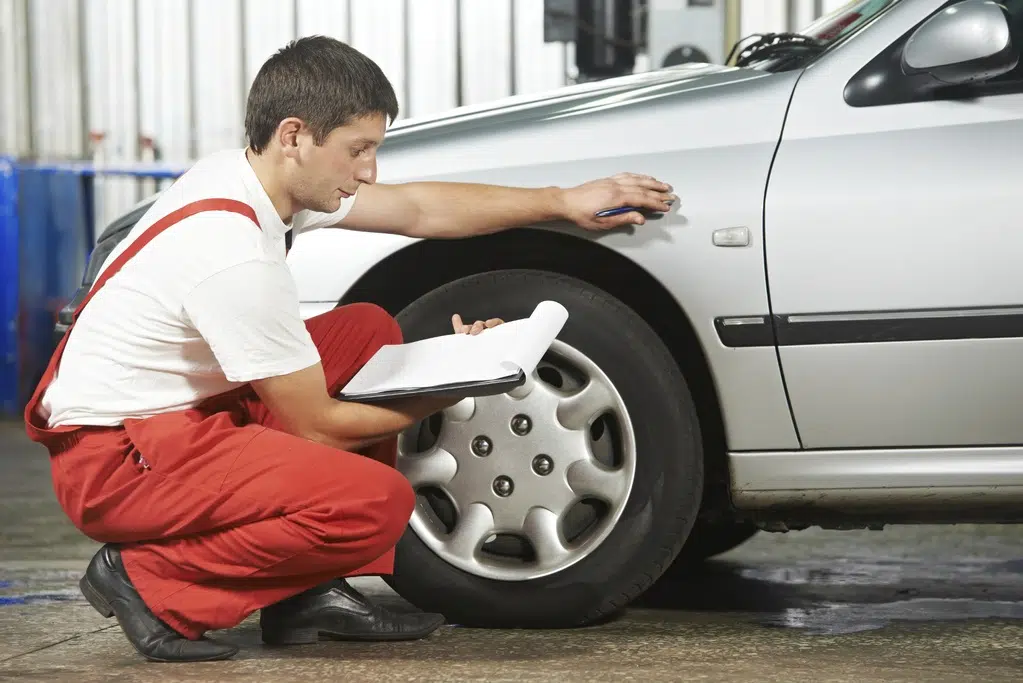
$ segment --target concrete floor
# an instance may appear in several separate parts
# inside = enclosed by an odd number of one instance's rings
[[[878,532],[826,532],[815,530],[786,534],[763,534],[674,585],[659,584],[619,620],[595,628],[543,632],[493,631],[446,627],[424,641],[399,644],[322,644],[278,650],[262,647],[253,619],[216,636],[244,647],[234,660],[219,663],[164,665],[146,663],[133,651],[114,622],[102,619],[81,598],[76,583],[96,546],[67,523],[49,491],[47,454],[23,438],[19,425],[0,423],[0,680],[88,681],[99,680],[161,681],[535,681],[756,681],[786,683],[1022,681],[1023,665],[1023,528],[1010,526],[904,527]],[[402,602],[378,580],[364,580],[359,587],[392,603]]]

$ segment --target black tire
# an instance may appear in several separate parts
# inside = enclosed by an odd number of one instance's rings
[[[678,570],[683,570],[738,547],[756,535],[758,529],[754,524],[727,520],[708,522],[698,519],[679,554],[666,574],[670,574]]]
[[[412,303],[397,315],[407,341],[449,333],[451,314],[458,312],[465,321],[495,317],[511,320],[528,317],[539,301],[556,300],[567,308],[570,316],[558,339],[584,353],[607,374],[623,398],[632,419],[636,443],[637,464],[632,491],[623,514],[604,542],[585,558],[558,573],[527,581],[497,581],[464,572],[436,556],[409,527],[397,548],[395,574],[387,580],[401,596],[422,609],[444,613],[450,622],[468,626],[512,628],[563,628],[590,624],[615,614],[648,588],[673,561],[691,530],[701,503],[703,475],[702,449],[694,403],[681,372],[659,336],[636,313],[609,294],[578,279],[536,270],[505,270],[471,276],[436,289]]]

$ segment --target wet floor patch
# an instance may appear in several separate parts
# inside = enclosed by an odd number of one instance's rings
[[[985,558],[958,557],[935,561],[930,559],[898,557],[830,558],[825,560],[805,561],[782,565],[741,566],[731,569],[741,579],[785,586],[832,587],[870,587],[879,588],[909,583],[922,584],[953,580],[966,585],[977,582],[1023,586],[1023,560],[1005,560]]]
[[[769,557],[758,563],[716,559],[673,576],[671,581],[661,582],[637,602],[648,608],[731,615],[738,620],[764,627],[797,630],[804,635],[836,635],[878,630],[897,623],[952,623],[970,620],[1023,620],[1023,560],[970,554],[950,554],[943,557],[902,557],[885,554],[778,561]]]
[[[1023,620],[1023,600],[1005,599],[1010,592],[1014,598],[1023,596],[1023,563],[1016,560],[993,560],[986,558],[956,558],[953,563],[876,557],[835,559],[828,563],[810,563],[779,567],[744,567],[737,572],[743,579],[757,582],[765,587],[804,588],[804,597],[832,593],[852,600],[811,600],[811,604],[792,604],[754,620],[765,626],[796,629],[808,634],[831,635],[877,630],[898,622],[953,622],[967,620]],[[958,595],[964,588],[975,595]]]
[[[753,620],[763,626],[796,629],[812,635],[839,635],[880,629],[897,622],[951,622],[967,620],[1008,620],[1023,619],[1023,602],[987,601],[972,599],[946,599],[924,598],[880,604],[825,604],[815,607],[786,608],[779,613],[763,616]]]
[[[25,572],[5,572],[0,579],[0,608],[18,605],[37,605],[80,601],[84,599],[77,585],[81,573],[64,570],[38,569]]]
[[[82,594],[76,590],[64,590],[66,591],[46,592],[39,592],[10,595],[0,595],[0,607],[15,605],[50,604],[56,602],[64,602],[79,601],[83,599]]]

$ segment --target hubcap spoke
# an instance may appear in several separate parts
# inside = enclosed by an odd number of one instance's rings
[[[597,497],[612,505],[624,503],[624,497],[629,485],[627,473],[624,469],[614,470],[607,469],[600,465],[593,457],[574,462],[566,471],[566,478],[569,486],[579,497]]]
[[[615,402],[611,390],[601,381],[592,378],[578,393],[565,397],[558,406],[556,415],[559,422],[565,427],[572,430],[580,430],[588,427],[592,419],[612,407]]]
[[[474,416],[476,409],[476,403],[474,397],[468,397],[443,411],[443,415],[445,419],[453,422],[465,422],[469,420]]]
[[[494,526],[494,520],[490,509],[482,503],[472,503],[457,520],[454,530],[442,541],[443,547],[449,552],[459,557],[466,558],[473,558],[485,539],[492,533]]]
[[[529,395],[532,392],[536,385],[536,380],[533,374],[527,375],[526,376],[524,384],[514,388],[508,392],[508,395],[515,399],[522,399]]]
[[[458,469],[457,459],[450,452],[438,446],[436,446],[422,454],[401,456],[398,462],[399,470],[409,481],[413,488],[430,485],[443,486],[449,483],[454,477]]]
[[[535,507],[527,515],[523,524],[523,532],[534,548],[538,562],[542,566],[548,566],[556,564],[567,558],[571,551],[563,543],[559,529],[559,516],[553,512],[544,508]]]

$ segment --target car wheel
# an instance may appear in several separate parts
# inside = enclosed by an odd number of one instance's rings
[[[398,545],[394,575],[386,579],[399,594],[422,609],[441,612],[453,623],[481,627],[555,628],[589,624],[617,612],[652,584],[672,562],[685,541],[700,506],[703,477],[701,442],[693,399],[674,359],[653,329],[621,301],[582,281],[548,272],[514,269],[470,276],[427,293],[397,315],[407,341],[451,333],[450,318],[456,311],[467,321],[499,317],[507,321],[528,317],[539,302],[554,299],[568,308],[569,317],[558,338],[525,385],[503,395],[467,399],[400,436],[398,466],[415,488],[419,500],[408,529]]]

